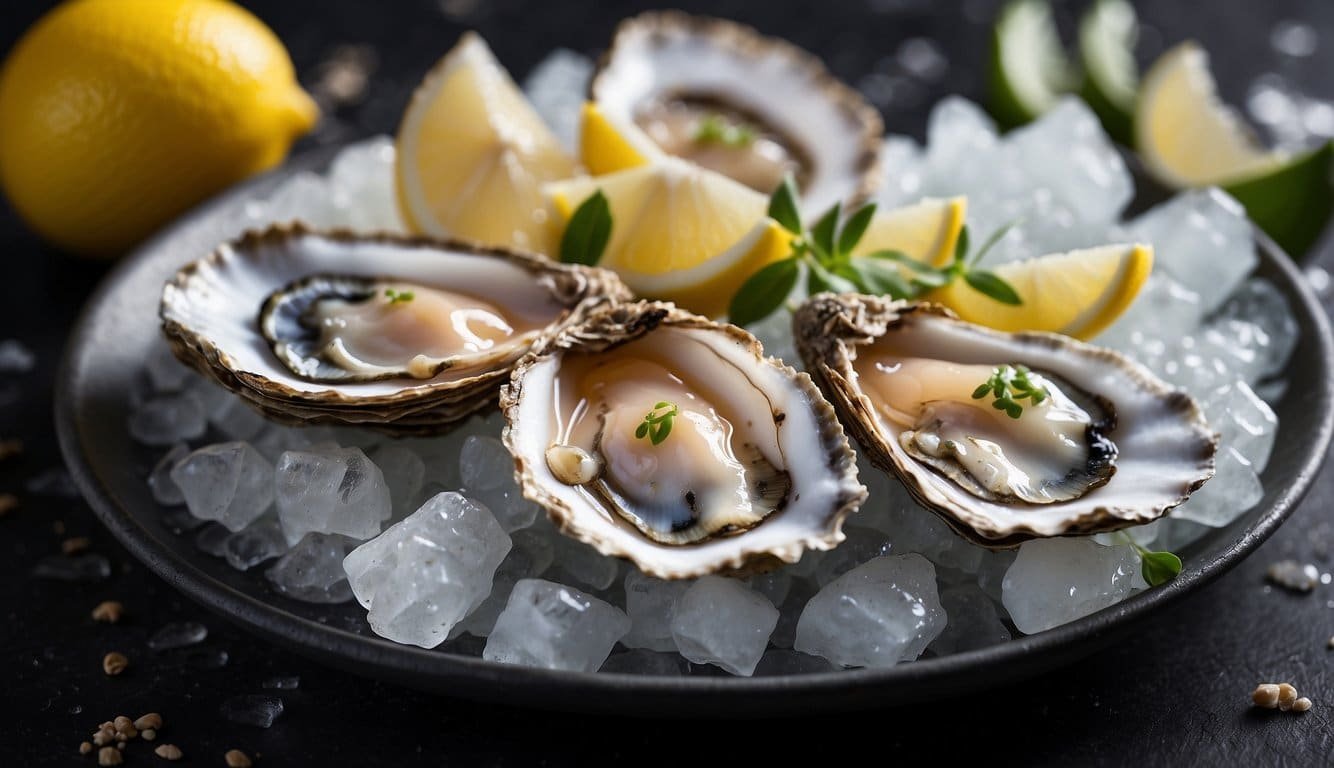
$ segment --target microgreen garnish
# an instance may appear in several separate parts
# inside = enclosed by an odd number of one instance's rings
[[[579,205],[568,223],[561,240],[559,255],[562,262],[594,266],[599,262],[610,238],[613,223],[608,200],[600,189]]]
[[[1036,406],[1051,395],[1044,385],[1034,383],[1029,377],[1031,371],[1023,365],[1002,365],[994,368],[991,376],[973,391],[972,397],[979,400],[990,396],[995,397],[992,404],[995,409],[1005,411],[1007,415],[1014,419],[1020,418],[1024,407],[1017,401],[1027,399]]]
[[[970,255],[967,227],[961,228],[952,261],[943,268],[923,262],[895,250],[881,250],[853,256],[853,251],[863,238],[876,211],[875,203],[865,204],[843,219],[841,205],[835,204],[808,229],[801,219],[796,184],[789,174],[771,196],[767,215],[793,235],[787,257],[763,267],[742,284],[729,305],[730,322],[744,326],[765,318],[781,306],[804,273],[807,296],[824,291],[865,293],[912,300],[961,278],[968,286],[1001,303],[1016,305],[1022,303],[1015,289],[994,273],[976,268],[982,258],[1004,235],[1013,224],[1000,228],[975,252]]]
[[[671,432],[674,418],[678,415],[679,411],[676,405],[666,401],[658,401],[644,418],[635,431],[635,438],[640,439],[648,437],[653,445],[657,445],[664,441]]]
[[[383,294],[388,298],[390,305],[410,302],[414,299],[415,295],[413,291],[401,291],[391,288],[387,288]]]
[[[1143,578],[1152,588],[1170,581],[1178,575],[1182,569],[1182,561],[1177,555],[1169,551],[1151,551],[1142,546],[1122,530],[1119,535],[1122,540],[1136,550],[1141,560],[1141,574]]]
[[[743,124],[734,123],[719,114],[710,114],[701,119],[697,124],[692,139],[697,143],[705,144],[710,143],[715,143],[734,148],[743,148],[749,146],[756,138],[756,133],[754,129]]]

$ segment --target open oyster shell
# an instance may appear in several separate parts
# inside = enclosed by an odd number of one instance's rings
[[[842,541],[841,522],[865,499],[866,489],[858,482],[854,455],[833,411],[808,376],[766,356],[756,338],[734,326],[720,324],[663,303],[641,302],[612,306],[567,329],[519,361],[500,399],[506,422],[503,438],[515,459],[517,477],[525,495],[545,508],[561,530],[606,554],[630,559],[645,573],[667,579],[688,578],[714,572],[771,567],[776,561],[795,562],[805,549],[828,550]],[[660,444],[647,427],[636,431],[636,424],[669,407],[677,412],[673,427]]]
[[[649,142],[744,182],[768,195],[789,171],[800,181],[803,209],[819,214],[835,203],[866,198],[879,186],[883,124],[878,112],[854,90],[832,76],[818,58],[783,40],[762,35],[750,27],[726,20],[665,11],[644,13],[622,21],[590,84],[590,97],[622,130],[638,128]],[[752,136],[742,147],[728,147],[729,141],[700,142],[700,130],[709,119],[741,126]]]
[[[820,294],[801,305],[793,321],[798,347],[805,365],[875,465],[898,476],[916,499],[966,537],[983,546],[1002,549],[1032,538],[1109,531],[1152,521],[1183,501],[1213,475],[1217,440],[1192,397],[1156,378],[1148,369],[1115,352],[1049,333],[1006,334],[961,321],[941,306],[857,295]],[[870,376],[903,374],[912,360],[924,359],[956,365],[968,374],[953,405],[964,409],[993,366],[1023,364],[1044,379],[1065,403],[1047,402],[1045,407],[1086,413],[1086,420],[1060,441],[1067,453],[1081,439],[1090,440],[1085,454],[1074,451],[1074,467],[1059,463],[1060,456],[1045,457],[1063,472],[1036,495],[1015,495],[1000,486],[983,489],[959,465],[923,452],[911,429],[893,416]],[[1006,415],[987,407],[991,395],[976,401],[976,413],[1006,421]],[[929,421],[926,387],[915,398]],[[876,368],[859,367],[859,355]],[[883,364],[871,355],[885,355]]]
[[[272,418],[289,423],[361,424],[401,433],[434,433],[492,404],[513,366],[533,345],[580,321],[601,304],[630,299],[631,294],[612,272],[595,268],[558,264],[538,256],[466,243],[380,234],[362,235],[344,231],[317,232],[295,223],[246,234],[183,268],[164,287],[160,307],[163,331],[178,358],[235,393]],[[410,321],[418,311],[430,323],[426,293],[481,305],[482,325],[461,324],[472,350],[464,355],[416,355],[413,345],[427,344],[452,328],[430,326],[416,330]],[[301,320],[302,313],[327,298],[332,311],[362,311],[363,318],[338,317],[323,325]],[[329,372],[321,345],[346,348],[355,372]],[[408,333],[392,351],[405,354],[401,362],[391,357],[368,363],[391,333]],[[322,341],[314,336],[327,325],[349,334]],[[486,339],[473,332],[489,323],[504,327]],[[399,307],[385,295],[414,294]],[[349,335],[354,327],[363,327],[358,338]],[[312,300],[309,292],[327,292]]]

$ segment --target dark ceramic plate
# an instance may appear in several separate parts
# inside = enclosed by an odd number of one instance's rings
[[[240,186],[179,220],[120,264],[88,302],[70,340],[56,398],[56,420],[64,456],[80,488],[104,523],[134,555],[177,589],[245,629],[335,667],[444,694],[555,709],[646,715],[747,717],[921,702],[1011,681],[1071,662],[1113,642],[1137,621],[1209,583],[1252,551],[1289,515],[1314,478],[1330,441],[1334,403],[1330,325],[1290,259],[1266,238],[1259,237],[1260,273],[1274,282],[1292,304],[1302,335],[1286,374],[1292,382],[1276,407],[1281,427],[1271,460],[1263,475],[1264,499],[1244,516],[1181,552],[1186,566],[1177,579],[1071,624],[984,649],[882,669],[757,678],[644,676],[558,672],[498,664],[473,657],[395,644],[370,634],[358,605],[325,606],[295,602],[270,591],[258,568],[243,574],[195,549],[190,536],[177,536],[167,529],[143,479],[159,453],[133,445],[125,427],[144,358],[158,333],[157,306],[162,283],[181,265],[210,251],[228,233],[218,221],[219,214],[246,198],[266,195],[284,178],[301,169],[320,167],[331,155],[325,151],[298,159],[274,174]]]

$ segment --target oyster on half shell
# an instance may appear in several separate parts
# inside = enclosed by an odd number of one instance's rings
[[[163,288],[160,310],[164,332],[178,357],[270,416],[281,421],[362,424],[396,432],[433,432],[495,403],[499,388],[514,365],[535,343],[580,320],[603,303],[630,299],[630,293],[613,273],[601,269],[553,263],[541,257],[470,244],[386,235],[359,235],[344,231],[316,232],[297,224],[248,233],[181,269]]]
[[[858,295],[821,294],[807,301],[794,315],[794,330],[802,360],[874,464],[898,476],[918,501],[941,516],[962,535],[987,547],[1007,547],[1030,538],[1108,531],[1152,521],[1183,501],[1213,475],[1217,441],[1195,401],[1123,355],[1054,334],[999,332],[961,321],[942,306]],[[1015,394],[1026,390],[1039,393],[1029,400]]]
[[[729,176],[767,195],[790,173],[798,180],[806,210],[820,213],[833,204],[866,197],[878,187],[880,179],[879,157],[883,127],[879,113],[851,88],[834,78],[816,57],[781,39],[763,36],[750,27],[726,20],[668,12],[647,12],[622,22],[590,85],[590,96],[608,119],[643,142]]]
[[[744,331],[660,303],[644,302],[611,306],[539,347],[518,363],[500,401],[507,421],[503,439],[514,456],[523,494],[544,507],[561,530],[609,555],[630,558],[644,573],[669,579],[797,561],[805,549],[829,550],[843,540],[842,522],[867,494],[856,478],[855,458],[834,413],[807,375],[765,356],[758,340]]]

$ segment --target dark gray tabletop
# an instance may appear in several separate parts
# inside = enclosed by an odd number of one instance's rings
[[[37,354],[37,367],[24,375],[0,374],[0,438],[20,437],[26,453],[0,465],[0,491],[19,494],[23,506],[0,519],[0,656],[7,666],[0,695],[0,765],[91,764],[75,748],[103,719],[157,710],[167,722],[160,739],[180,745],[192,765],[221,765],[224,750],[238,746],[269,765],[560,764],[698,761],[722,737],[762,764],[791,755],[796,746],[828,750],[829,763],[853,747],[884,751],[886,762],[908,753],[947,759],[971,753],[993,762],[1039,765],[1331,764],[1334,759],[1334,652],[1325,645],[1334,631],[1334,586],[1297,596],[1265,586],[1266,565],[1287,556],[1334,568],[1334,471],[1327,468],[1300,509],[1272,540],[1234,571],[1168,613],[1151,618],[1130,640],[1060,671],[970,698],[911,708],[766,723],[645,722],[542,713],[435,698],[324,668],[250,638],[185,600],[123,552],[76,496],[24,491],[32,478],[60,466],[51,423],[51,390],[65,337],[81,304],[107,267],[71,259],[44,247],[25,231],[8,207],[0,206],[0,339],[17,338]],[[412,86],[466,26],[479,29],[511,70],[520,77],[555,46],[596,54],[619,18],[651,4],[638,2],[532,3],[517,0],[255,1],[244,2],[274,27],[289,47],[304,79],[340,44],[370,44],[380,59],[367,101],[336,113],[308,143],[330,143],[393,130]],[[951,65],[935,82],[903,80],[885,117],[889,130],[921,136],[929,104],[950,91],[978,97],[992,2],[911,0],[793,2],[725,0],[682,4],[692,10],[737,18],[802,43],[851,81],[877,69],[893,77],[891,55],[904,39],[924,36],[942,47]],[[1140,3],[1151,27],[1146,53],[1191,35],[1206,43],[1228,97],[1239,103],[1258,74],[1276,69],[1314,95],[1334,99],[1334,4],[1318,0],[1263,3]],[[69,536],[84,536],[113,564],[110,578],[94,584],[71,584],[32,577],[33,566]],[[280,695],[286,711],[268,731],[230,723],[218,713],[223,702],[239,694]],[[1256,682],[1293,680],[1316,707],[1301,717],[1251,710],[1247,699]],[[192,650],[154,654],[145,647],[149,634],[172,621],[198,621],[209,627],[208,641]],[[1270,32],[1283,19],[1299,19],[1318,30],[1317,52],[1303,59],[1280,58],[1271,47]],[[51,2],[0,3],[0,50],[5,50]],[[124,601],[129,616],[117,626],[94,624],[88,613],[103,598]],[[100,659],[113,648],[131,656],[131,669],[116,679],[103,676]],[[1334,245],[1328,237],[1307,262],[1334,269]],[[156,762],[142,743],[128,752],[127,764]],[[265,690],[275,677],[300,677],[296,690]]]

